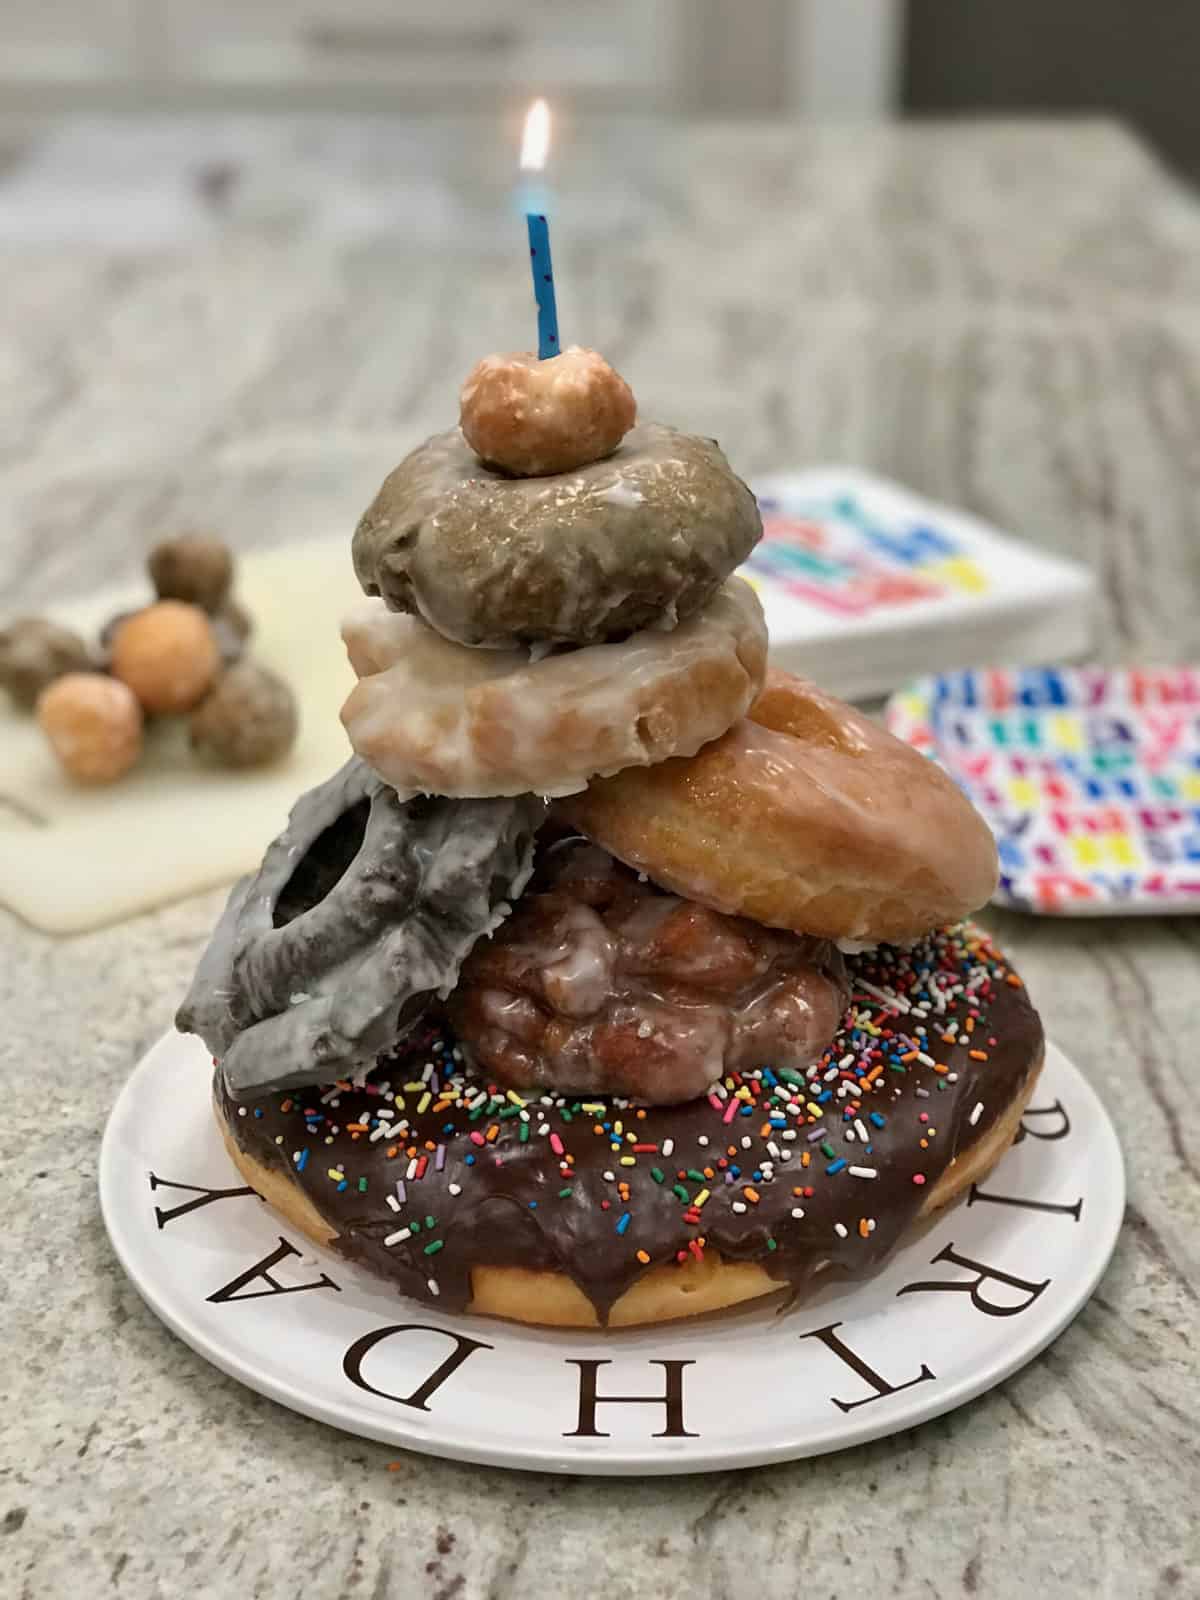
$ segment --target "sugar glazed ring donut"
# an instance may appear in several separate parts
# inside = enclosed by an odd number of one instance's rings
[[[588,841],[567,838],[541,850],[535,878],[503,927],[471,951],[447,1010],[468,1058],[489,1078],[514,1088],[626,1095],[651,1104],[675,1104],[703,1095],[726,1074],[770,1062],[775,1070],[804,1070],[825,1050],[838,1027],[848,995],[842,958],[832,943],[770,930],[663,893]]]
[[[501,648],[552,643],[591,644],[686,618],[705,605],[758,541],[762,526],[753,494],[731,469],[716,443],[654,423],[641,423],[605,459],[554,477],[510,478],[484,467],[457,428],[432,437],[393,470],[359,524],[353,539],[354,570],[366,594],[382,596],[390,609],[419,615],[447,638],[469,645]]]
[[[767,638],[761,607],[752,589],[741,579],[730,579],[702,611],[670,632],[648,629],[619,642],[589,646],[532,660],[523,652],[469,650],[451,643],[416,618],[395,615],[378,604],[361,607],[343,625],[343,636],[360,681],[343,706],[342,719],[355,751],[399,792],[460,796],[563,795],[581,789],[591,776],[690,754],[725,731],[748,708],[764,678]]]
[[[404,803],[356,759],[326,783],[300,798],[285,831],[269,848],[258,872],[236,885],[175,1022],[180,1031],[199,1033],[220,1064],[226,1090],[234,1098],[280,1086],[295,1087],[362,1073],[413,1024],[433,994],[448,995],[474,942],[498,926],[532,871],[533,836],[544,817],[544,805],[530,795],[517,800],[463,801],[424,798]]]
[[[423,1029],[396,1057],[382,1059],[368,1091],[273,1094],[246,1102],[246,1116],[217,1080],[216,1113],[232,1158],[244,1177],[297,1228],[442,1311],[468,1310],[532,1323],[583,1326],[653,1323],[719,1309],[785,1288],[800,1298],[829,1280],[869,1275],[905,1239],[913,1225],[982,1180],[1012,1142],[1041,1065],[1043,1045],[1039,1018],[1004,958],[977,930],[958,928],[926,936],[908,953],[889,947],[847,959],[852,1001],[829,1049],[803,1074],[758,1067],[725,1077],[711,1096],[664,1108],[567,1095],[523,1095],[463,1069],[442,1018]],[[396,1211],[384,1202],[408,1172],[404,1199]],[[420,1098],[405,1086],[425,1075]]]
[[[969,914],[989,900],[997,882],[997,853],[986,823],[944,771],[845,703],[825,694],[810,683],[772,668],[747,717],[693,757],[599,780],[559,805],[564,820],[664,887],[723,912],[750,917],[760,923],[835,939],[903,942]]]

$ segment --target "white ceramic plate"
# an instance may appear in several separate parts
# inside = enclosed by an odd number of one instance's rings
[[[351,1432],[440,1456],[519,1468],[595,1474],[664,1473],[733,1468],[822,1453],[913,1426],[985,1392],[1037,1354],[1064,1328],[1092,1293],[1112,1252],[1124,1208],[1124,1176],[1118,1142],[1106,1113],[1079,1071],[1053,1045],[1020,1138],[981,1188],[920,1231],[869,1282],[829,1287],[819,1298],[783,1311],[773,1302],[660,1328],[606,1333],[546,1331],[440,1311],[402,1298],[329,1251],[318,1251],[242,1184],[221,1143],[210,1109],[210,1061],[198,1040],[169,1035],[135,1069],[112,1112],[98,1170],[102,1211],[118,1258],[149,1305],[174,1332],[223,1371],[293,1409]]]

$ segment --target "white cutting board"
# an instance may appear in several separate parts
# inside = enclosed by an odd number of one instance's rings
[[[251,653],[291,684],[300,706],[300,737],[287,758],[270,768],[233,773],[205,765],[191,757],[183,721],[149,728],[143,762],[111,788],[84,789],[64,777],[31,715],[13,710],[7,696],[0,694],[0,902],[37,928],[53,933],[78,933],[227,882],[254,868],[299,794],[328,777],[351,753],[337,713],[354,680],[338,631],[342,613],[362,596],[352,571],[348,538],[290,546],[239,558],[236,594],[257,622]],[[92,638],[113,613],[150,600],[149,583],[47,608],[46,614]]]

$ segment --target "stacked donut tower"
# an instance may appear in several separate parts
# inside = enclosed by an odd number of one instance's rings
[[[354,534],[354,569],[369,600],[342,627],[357,682],[341,713],[356,756],[334,778],[302,799],[256,875],[237,885],[177,1019],[214,1053],[216,1113],[236,1165],[296,1225],[427,1301],[548,1324],[643,1323],[726,1306],[788,1285],[800,1293],[821,1270],[867,1271],[922,1212],[949,1201],[1007,1148],[1041,1063],[1041,1029],[1017,977],[966,917],[995,887],[996,851],[984,823],[941,771],[842,703],[768,666],[766,626],[753,587],[733,574],[762,534],[756,503],[714,442],[636,418],[631,389],[596,352],[574,348],[552,359],[496,355],[478,363],[462,390],[460,426],[426,441],[391,473]]]

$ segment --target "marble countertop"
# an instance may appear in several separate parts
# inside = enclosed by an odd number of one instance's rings
[[[176,1341],[144,1306],[110,1254],[95,1202],[96,1154],[107,1113],[128,1069],[169,1020],[222,899],[213,894],[84,938],[55,942],[0,916],[3,1252],[0,1560],[12,1595],[462,1597],[599,1592],[607,1600],[664,1596],[1182,1596],[1200,1593],[1200,1380],[1193,1346],[1200,1289],[1200,1117],[1187,1101],[1200,934],[1194,918],[1059,923],[992,914],[1055,1036],[1088,1072],[1119,1126],[1129,1170],[1127,1225],[1098,1293],[1051,1349],[987,1396],[916,1431],[810,1462],[696,1479],[605,1481],[518,1475],[411,1456],[327,1430],[237,1386]],[[1104,122],[935,125],[871,131],[581,124],[561,156],[567,207],[555,247],[563,325],[605,350],[630,378],[645,411],[718,436],[742,471],[840,459],[883,471],[1093,565],[1104,587],[1103,659],[1200,658],[1200,207],[1129,136]],[[151,538],[187,523],[217,528],[243,547],[350,527],[403,450],[450,416],[458,381],[481,350],[528,343],[528,289],[503,201],[508,151],[486,123],[286,120],[80,121],[37,132],[0,122],[0,547],[5,612],[132,573]]]

